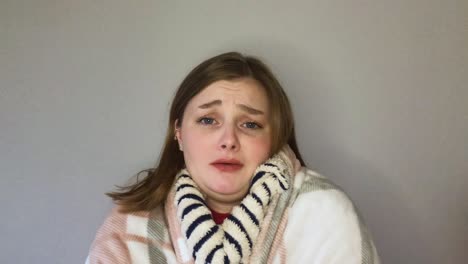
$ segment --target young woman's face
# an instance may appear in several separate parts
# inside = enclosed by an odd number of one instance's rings
[[[252,79],[242,79],[233,81],[217,81],[208,86],[192,99],[185,109],[182,123],[176,134],[183,151],[186,166],[189,172],[204,194],[209,206],[211,201],[218,203],[237,204],[247,193],[251,179],[256,168],[269,158],[271,147],[271,128],[269,122],[269,116],[268,99],[262,86],[256,81]]]

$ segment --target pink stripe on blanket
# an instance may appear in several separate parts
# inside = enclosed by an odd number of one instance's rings
[[[273,243],[267,263],[272,263],[278,253],[280,258],[280,263],[286,264],[286,248],[284,242],[284,231],[285,231],[288,218],[289,208],[286,208],[280,223],[275,237]]]
[[[265,241],[265,238],[267,234],[268,228],[269,227],[272,220],[273,213],[276,206],[278,202],[278,197],[276,197],[276,198],[272,200],[267,211],[262,224],[260,228],[260,232],[255,240],[251,255],[250,260],[253,263],[259,263],[260,260],[264,250],[263,245],[263,241]]]
[[[165,212],[169,229],[169,231],[172,242],[177,260],[178,263],[189,264],[193,264],[194,262],[193,258],[189,255],[188,250],[186,246],[185,238],[181,232],[179,220],[177,216],[176,209],[174,203],[175,192],[173,187],[167,197],[165,205]],[[183,243],[182,245],[178,243]]]
[[[91,264],[98,263],[114,263],[118,264],[122,263],[130,263],[130,255],[126,243],[125,233],[126,227],[126,214],[122,214],[118,212],[118,207],[115,207],[107,217],[104,223],[97,232],[96,237],[91,247],[89,259]]]

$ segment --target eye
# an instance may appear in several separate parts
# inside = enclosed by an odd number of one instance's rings
[[[213,118],[207,117],[203,117],[201,118],[197,121],[197,122],[203,125],[210,125],[214,124],[215,120]]]
[[[258,124],[259,123],[253,122],[247,122],[242,125],[245,127],[251,129],[259,129],[263,127]]]

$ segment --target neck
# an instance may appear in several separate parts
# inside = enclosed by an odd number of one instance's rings
[[[206,198],[206,202],[208,207],[212,210],[218,213],[229,213],[231,212],[233,207],[239,204],[241,202],[233,202],[231,203],[223,202],[208,198]]]

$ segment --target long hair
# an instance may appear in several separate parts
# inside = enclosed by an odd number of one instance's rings
[[[128,186],[117,186],[118,191],[107,193],[120,207],[120,212],[131,212],[143,210],[152,210],[164,202],[174,181],[176,173],[185,167],[183,153],[179,150],[178,143],[174,140],[175,134],[175,128],[181,124],[185,109],[190,100],[210,84],[222,80],[233,80],[245,78],[250,78],[259,82],[266,92],[271,113],[270,120],[272,131],[271,154],[278,152],[285,144],[289,145],[302,165],[305,165],[300,153],[296,142],[292,110],[288,98],[280,84],[271,71],[264,63],[257,58],[250,56],[245,56],[237,52],[228,52],[211,58],[201,63],[192,70],[181,83],[175,95],[171,105],[167,131],[162,151],[156,167],[144,170],[137,174],[147,173],[142,180]]]

